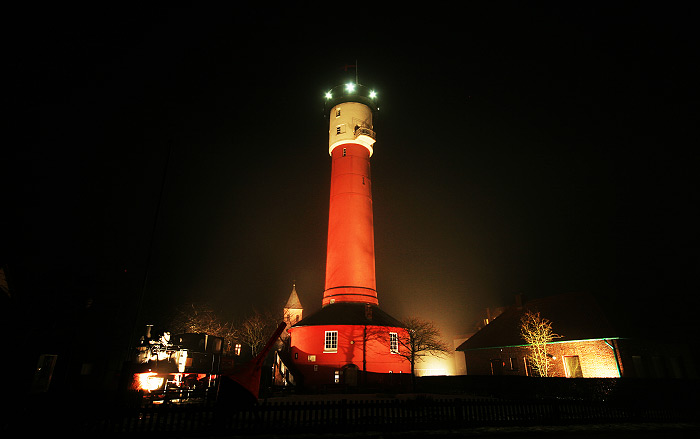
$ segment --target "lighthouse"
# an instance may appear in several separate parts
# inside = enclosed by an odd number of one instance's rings
[[[322,306],[340,302],[378,304],[376,288],[372,198],[370,164],[375,138],[373,127],[373,117],[377,109],[377,96],[375,92],[353,82],[349,82],[326,93],[326,104],[329,120],[329,153],[332,163],[330,193],[325,288]]]
[[[410,373],[410,363],[400,355],[399,341],[405,330],[400,322],[379,308],[375,271],[374,226],[370,164],[376,140],[374,120],[379,109],[376,91],[359,83],[355,80],[337,86],[325,92],[325,115],[328,119],[329,129],[328,152],[331,163],[331,172],[325,284],[320,311],[304,318],[289,329],[292,359],[302,375],[303,383],[309,387],[338,385],[351,386],[367,383],[382,384],[397,384]]]

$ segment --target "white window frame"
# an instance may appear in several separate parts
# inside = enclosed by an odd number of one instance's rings
[[[399,352],[398,333],[394,332],[389,332],[390,338],[390,353],[393,354],[398,354]]]
[[[325,331],[324,346],[324,352],[337,352],[338,344],[338,331]]]

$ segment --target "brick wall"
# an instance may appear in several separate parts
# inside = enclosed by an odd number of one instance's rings
[[[578,356],[580,366],[583,377],[592,378],[620,377],[614,351],[604,340],[589,340],[587,341],[578,341],[551,343],[548,348],[548,352],[555,357],[550,364],[550,376],[567,377],[565,362],[565,357]],[[465,352],[467,375],[517,375],[524,376],[528,374],[525,365],[525,358],[529,353],[529,348],[523,346],[473,350]],[[611,344],[616,347],[612,339]]]
[[[581,341],[558,343],[552,343],[550,352],[558,358],[552,361],[552,370],[554,376],[566,377],[565,356],[578,356],[581,369],[584,378],[609,378],[620,377],[614,351],[604,340],[590,340],[588,341]],[[614,339],[607,342],[615,348]]]

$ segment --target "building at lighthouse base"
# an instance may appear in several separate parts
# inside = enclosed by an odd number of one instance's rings
[[[292,361],[302,376],[302,385],[307,388],[329,390],[335,388],[344,388],[360,386],[393,387],[400,387],[410,382],[410,363],[401,354],[403,349],[398,340],[405,340],[406,330],[400,322],[374,305],[342,302],[325,306],[320,311],[305,318],[289,329]]]

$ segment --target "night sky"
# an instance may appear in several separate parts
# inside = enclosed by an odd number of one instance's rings
[[[8,15],[6,100],[14,140],[4,142],[2,157],[5,201],[2,257],[13,294],[12,313],[44,327],[80,325],[79,330],[108,333],[107,326],[158,323],[175,305],[194,301],[211,303],[230,319],[256,310],[281,309],[294,283],[307,313],[320,309],[324,280],[330,177],[328,125],[323,113],[323,92],[355,75],[342,66],[357,63],[360,82],[379,91],[380,107],[372,166],[377,282],[380,307],[395,317],[417,316],[436,321],[448,338],[469,331],[484,308],[511,304],[516,292],[532,298],[573,291],[591,292],[612,314],[624,333],[660,334],[688,328],[699,287],[697,159],[697,10],[682,5],[578,2],[553,3],[469,2],[455,10],[409,11],[403,6],[390,12],[356,9],[319,10],[296,6],[277,8],[68,8],[17,10]],[[75,315],[93,315],[76,325]]]

